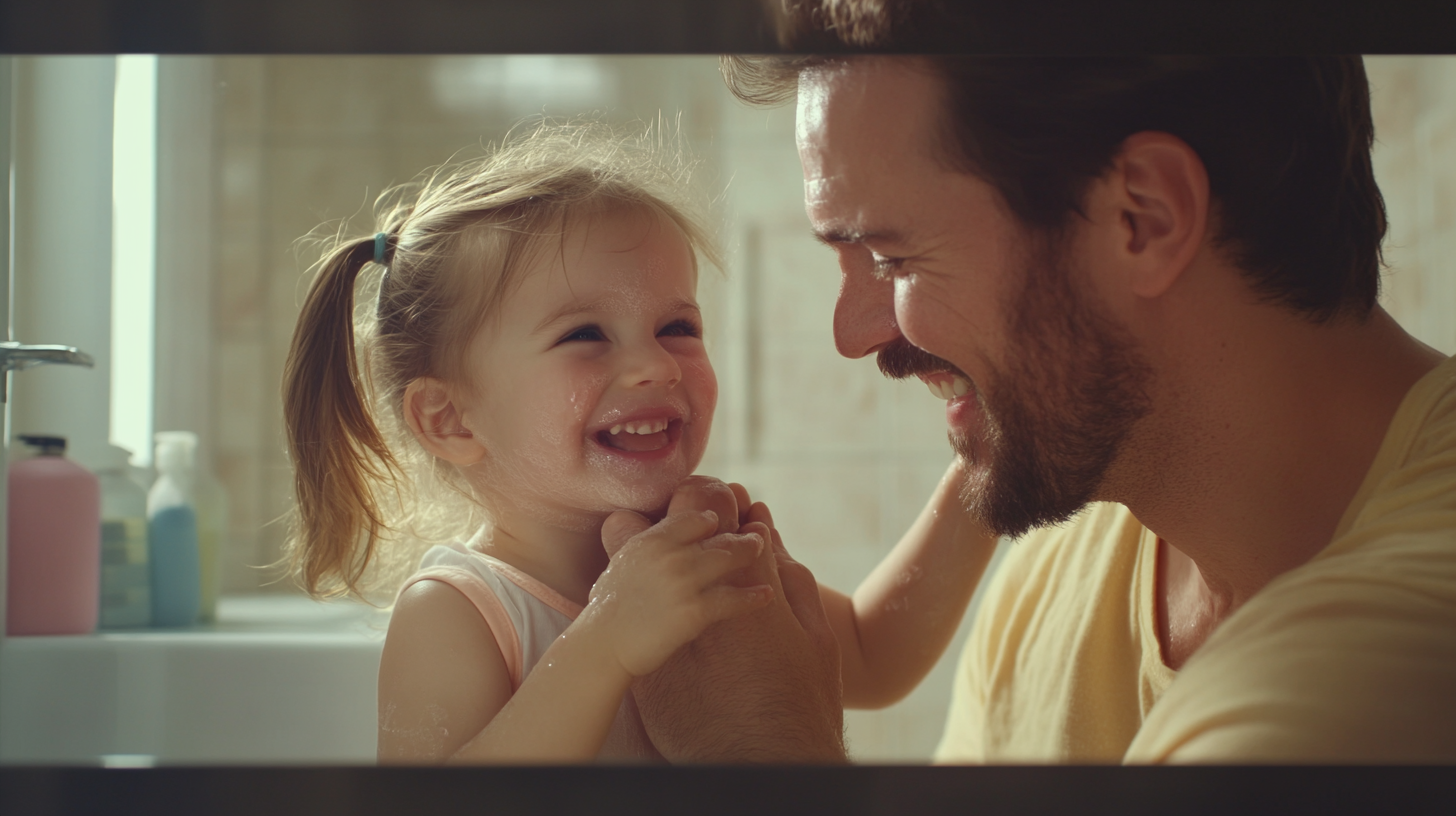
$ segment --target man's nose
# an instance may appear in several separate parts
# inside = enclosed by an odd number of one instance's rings
[[[834,315],[834,333],[836,348],[841,355],[851,358],[859,358],[874,353],[886,344],[901,336],[894,312],[894,282],[890,279],[877,277],[867,271],[845,269],[842,274],[841,284]]]
[[[664,385],[670,389],[682,380],[682,371],[677,359],[654,338],[649,342],[642,343],[625,350],[625,357],[621,378],[623,384],[630,386]]]

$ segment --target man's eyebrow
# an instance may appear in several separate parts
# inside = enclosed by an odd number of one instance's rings
[[[872,230],[868,231],[845,228],[831,228],[824,230],[815,230],[813,234],[818,241],[830,246],[860,244],[872,241],[888,243],[903,243],[903,237],[899,232],[892,230]]]

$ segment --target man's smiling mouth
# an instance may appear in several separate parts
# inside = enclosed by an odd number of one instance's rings
[[[950,371],[944,371],[919,375],[932,394],[947,401],[963,396],[970,392],[972,388],[970,380],[965,377]]]

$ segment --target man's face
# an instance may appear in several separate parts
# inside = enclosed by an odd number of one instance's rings
[[[920,63],[903,59],[869,58],[806,73],[800,80],[797,134],[805,178],[806,209],[816,234],[837,251],[843,276],[833,324],[837,349],[848,358],[878,353],[881,368],[892,377],[918,376],[946,399],[950,441],[967,465],[966,505],[995,532],[1016,537],[1030,528],[1065,520],[1095,496],[1128,431],[1147,410],[1146,384],[1150,374],[1127,333],[1087,291],[1061,250],[1076,237],[1071,231],[1060,240],[1025,228],[1009,213],[996,191],[980,178],[947,168],[936,152],[941,100],[939,79]]]

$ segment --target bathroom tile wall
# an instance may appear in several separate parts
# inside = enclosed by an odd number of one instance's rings
[[[1388,209],[1389,229],[1383,248],[1388,269],[1383,281],[1382,303],[1406,329],[1423,341],[1447,355],[1456,353],[1456,218],[1456,57],[1372,57],[1365,59],[1371,87],[1376,137],[1374,168]]]
[[[882,379],[871,360],[846,360],[835,353],[829,328],[839,277],[833,255],[809,237],[793,135],[793,107],[768,110],[745,107],[725,93],[713,58],[225,57],[214,63],[218,78],[213,293],[215,371],[212,384],[217,469],[233,501],[229,592],[297,591],[265,566],[279,559],[291,487],[278,396],[283,361],[314,255],[296,240],[322,223],[355,216],[354,233],[369,232],[369,205],[380,190],[502,134],[518,117],[543,111],[558,116],[591,111],[617,121],[663,117],[677,122],[684,142],[703,161],[696,178],[704,195],[718,199],[712,213],[726,251],[725,271],[704,270],[699,288],[722,392],[712,442],[700,471],[741,482],[770,505],[790,550],[829,585],[850,592],[907,528],[949,461],[941,403],[920,386]],[[1456,59],[1379,58],[1369,60],[1377,126],[1376,169],[1391,213],[1384,303],[1414,333],[1448,354],[1456,350],[1456,272],[1448,267],[1456,247]],[[956,644],[930,678],[905,701],[882,712],[851,712],[847,719],[853,751],[862,761],[922,761],[940,736]]]

